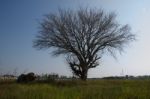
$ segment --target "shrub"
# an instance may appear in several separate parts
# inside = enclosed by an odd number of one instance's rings
[[[34,81],[36,77],[35,76],[33,72],[26,74],[22,74],[18,77],[17,82],[19,83],[23,83],[30,82]]]

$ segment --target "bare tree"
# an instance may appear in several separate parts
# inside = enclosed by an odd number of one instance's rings
[[[40,29],[39,33],[34,41],[34,47],[39,48],[37,49],[50,48],[54,48],[53,50],[53,54],[56,55],[64,54],[67,56],[66,59],[73,73],[79,77],[83,80],[86,80],[88,71],[90,68],[94,68],[99,65],[98,61],[106,51],[113,53],[116,50],[122,51],[124,46],[134,39],[136,37],[130,31],[130,27],[127,25],[120,25],[116,20],[116,14],[114,13],[106,13],[102,10],[94,9],[84,9],[80,9],[75,11],[71,10],[59,10],[58,13],[46,15],[40,24]]]

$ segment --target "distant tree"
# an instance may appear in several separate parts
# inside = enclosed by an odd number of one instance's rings
[[[20,83],[32,82],[33,81],[36,79],[35,74],[32,72],[31,72],[27,74],[22,74],[18,77],[17,82]]]
[[[47,80],[51,80],[51,81],[55,80],[59,78],[59,75],[55,73],[51,73],[53,74],[48,74],[47,76]]]
[[[131,41],[134,40],[135,36],[130,31],[130,27],[127,25],[120,25],[116,20],[116,14],[114,13],[106,13],[102,10],[85,8],[79,8],[81,9],[75,11],[71,10],[65,10],[59,9],[58,13],[46,15],[43,20],[40,24],[40,30],[35,40],[34,41],[34,47],[39,49],[43,49],[54,48],[53,51],[53,55],[59,55],[63,54],[66,55],[66,59],[73,73],[74,74],[81,78],[82,80],[86,80],[87,78],[88,71],[90,68],[94,68],[99,65],[98,61],[106,51],[110,52],[113,55],[115,55],[114,51],[117,50],[122,51],[125,44],[127,44]]]

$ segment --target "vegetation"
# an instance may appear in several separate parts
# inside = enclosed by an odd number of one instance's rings
[[[73,81],[69,80],[71,81],[59,81],[51,83],[37,83],[19,84],[14,82],[14,81],[2,83],[1,81],[0,85],[0,99],[150,99],[150,80],[88,80],[87,82],[77,81]]]
[[[102,55],[107,51],[114,54],[114,51],[117,50],[122,51],[125,44],[127,44],[131,41],[134,40],[135,36],[131,33],[130,28],[128,25],[120,25],[116,20],[116,15],[113,13],[106,14],[103,10],[91,9],[80,9],[76,11],[68,10],[61,10],[56,14],[51,14],[47,15],[41,23],[40,26],[41,27],[36,39],[34,42],[34,47],[39,48],[37,49],[50,48],[54,48],[53,54],[56,55],[64,54],[67,56],[66,59],[73,73],[74,74],[79,77],[83,80],[87,79],[88,70],[92,68],[94,68],[99,65],[98,60],[101,59]]]
[[[32,72],[27,74],[22,74],[18,77],[17,82],[20,83],[31,82],[35,80],[36,78],[35,74]]]

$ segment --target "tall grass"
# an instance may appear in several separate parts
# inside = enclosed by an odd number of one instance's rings
[[[60,81],[53,83],[36,83],[22,84],[18,84],[13,82],[11,83],[4,83],[0,85],[0,99],[150,99],[150,80],[90,80],[86,82],[76,81]]]

